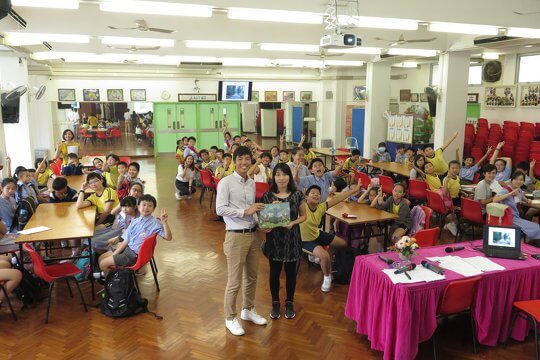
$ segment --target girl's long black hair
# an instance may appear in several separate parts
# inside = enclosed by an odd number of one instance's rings
[[[270,188],[270,192],[277,193],[278,193],[278,189],[277,185],[275,181],[276,172],[279,170],[289,176],[289,181],[287,185],[287,189],[289,193],[293,193],[297,190],[292,173],[292,172],[289,166],[285,163],[277,163],[273,170],[272,179],[272,183]]]

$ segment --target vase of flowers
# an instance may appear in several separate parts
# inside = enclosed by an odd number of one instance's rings
[[[414,255],[416,251],[419,247],[417,244],[415,239],[407,236],[404,236],[394,244],[394,250],[398,253],[398,257],[402,260],[409,260]]]

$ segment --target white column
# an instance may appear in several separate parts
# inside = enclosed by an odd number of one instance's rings
[[[459,145],[460,149],[460,157],[462,156],[464,137],[464,128],[466,120],[466,97],[468,90],[468,78],[470,62],[470,54],[467,52],[452,52],[443,54],[439,58],[439,65],[441,80],[441,95],[437,102],[436,117],[434,121],[434,147],[437,148],[441,147],[447,139],[451,137],[456,131],[459,135],[445,151],[445,159],[448,161],[455,159],[455,150]]]
[[[371,149],[376,148],[379,142],[386,141],[387,133],[387,122],[383,117],[383,113],[389,108],[390,90],[390,76],[391,64],[387,62],[370,63],[367,64],[367,100],[365,104],[366,113],[365,117],[364,147],[363,151],[364,157],[371,157]]]

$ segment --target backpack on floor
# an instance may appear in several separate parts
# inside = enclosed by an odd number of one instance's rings
[[[135,287],[134,282],[134,271],[130,269],[115,269],[108,273],[105,283],[104,294],[100,306],[101,311],[104,315],[112,317],[129,317],[141,313],[148,312],[148,301],[140,296]]]
[[[22,271],[23,277],[17,288],[14,291],[14,293],[19,300],[23,303],[23,308],[36,303],[41,300],[41,283],[39,278],[34,277],[34,275],[24,269],[21,270],[18,264],[16,266],[17,269]]]
[[[356,252],[353,248],[347,247],[336,250],[334,261],[333,274],[332,274],[334,281],[340,284],[349,284],[350,282],[356,256]]]
[[[83,281],[88,280],[91,275],[91,271],[90,260],[89,258],[80,258],[75,261],[75,266],[81,270],[81,273],[75,275],[75,279],[78,281]],[[90,254],[89,253],[88,249],[84,249],[81,253],[81,256],[87,256]]]
[[[21,185],[17,185],[18,198],[18,202],[17,207],[15,212],[15,216],[10,230],[22,230],[31,217],[34,213],[38,205],[36,201],[33,197],[29,196],[22,198],[22,192],[23,190]],[[39,194],[34,185],[30,183],[30,185],[34,190],[36,194]]]

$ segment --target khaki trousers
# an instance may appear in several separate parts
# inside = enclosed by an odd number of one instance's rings
[[[260,246],[257,231],[250,233],[242,233],[226,232],[225,240],[223,245],[224,253],[227,259],[228,279],[225,291],[224,303],[224,307],[226,319],[231,320],[237,316],[236,305],[236,301],[238,293],[243,282],[243,308],[251,309],[254,305],[254,301],[256,288]]]

